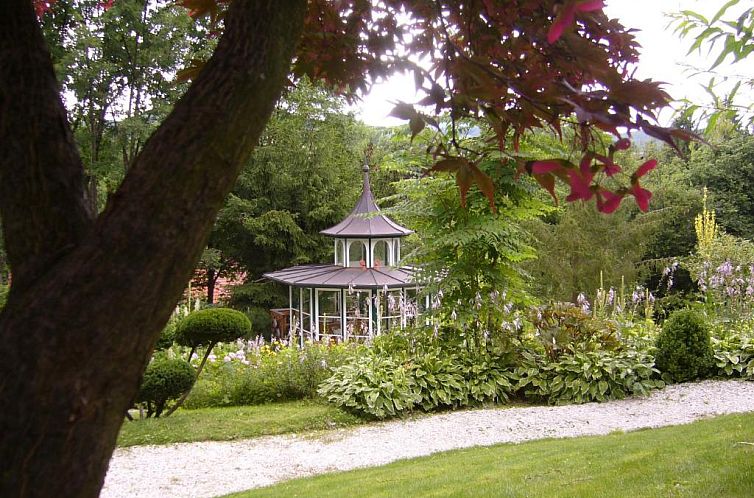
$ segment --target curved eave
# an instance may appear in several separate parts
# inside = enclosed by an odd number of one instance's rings
[[[386,216],[381,214],[370,218],[360,214],[351,214],[338,224],[330,228],[321,231],[320,233],[329,236],[341,238],[368,238],[391,237],[403,237],[414,232],[399,225]]]
[[[277,282],[297,287],[335,288],[340,289],[350,288],[359,289],[402,288],[420,285],[413,280],[414,267],[402,267],[364,268],[344,267],[333,265],[300,265],[273,272],[265,273],[264,277]]]

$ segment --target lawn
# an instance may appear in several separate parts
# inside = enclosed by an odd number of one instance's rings
[[[236,497],[298,497],[317,496],[340,497],[502,497],[676,497],[752,497],[754,491],[754,413],[719,417],[687,425],[594,437],[539,441],[515,445],[510,444],[454,451],[363,470],[338,473],[290,481],[274,486],[232,495]]]
[[[293,401],[263,405],[181,410],[166,418],[150,419],[124,422],[118,440],[118,446],[127,446],[217,440],[231,440],[287,433],[321,430],[358,424],[365,422],[360,419],[332,406],[312,401]]]

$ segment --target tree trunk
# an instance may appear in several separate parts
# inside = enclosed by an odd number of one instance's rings
[[[84,203],[83,170],[73,142],[49,59],[30,0],[5,0],[0,3],[0,207],[7,252],[14,278],[7,304],[0,316],[0,461],[0,496],[98,497],[124,414],[134,396],[156,339],[175,306],[202,251],[217,212],[262,131],[283,86],[303,23],[306,0],[233,1],[226,18],[226,29],[212,58],[167,119],[148,141],[120,187],[96,221]]]
[[[215,286],[219,274],[215,269],[207,269],[207,281],[206,279],[207,287],[207,296],[208,304],[214,304]]]
[[[174,413],[178,408],[182,406],[193,388],[193,386],[196,382],[203,369],[210,354],[217,342],[213,342],[209,344],[209,345],[197,369],[195,378],[191,388],[188,389],[176,402],[168,411],[164,416],[167,417]]]

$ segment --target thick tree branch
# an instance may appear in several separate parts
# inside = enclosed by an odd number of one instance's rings
[[[226,19],[226,30],[212,58],[167,119],[149,140],[105,210],[85,237],[27,290],[11,299],[0,317],[0,357],[13,359],[0,363],[0,433],[5,441],[0,446],[0,461],[7,463],[0,480],[0,496],[32,494],[31,483],[54,482],[56,496],[97,496],[126,408],[130,405],[154,343],[176,303],[202,251],[217,212],[264,127],[283,86],[303,24],[306,0],[233,1]]]
[[[75,247],[90,227],[92,218],[83,200],[83,168],[71,134],[48,52],[29,0],[7,0],[0,3],[0,208],[9,261],[14,274],[14,292],[27,287],[61,257]]]

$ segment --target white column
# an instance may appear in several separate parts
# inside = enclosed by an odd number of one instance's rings
[[[289,285],[289,335],[288,339],[290,343],[294,337],[293,332],[293,323],[292,292],[293,286]]]
[[[313,293],[314,301],[314,314],[312,317],[313,320],[312,325],[313,323],[314,338],[316,341],[320,341],[319,330],[319,321],[318,290],[314,289]]]
[[[340,316],[341,326],[341,335],[344,341],[348,339],[348,335],[346,327],[347,322],[346,311],[346,292],[345,288],[340,290],[341,310]]]
[[[374,290],[369,288],[368,307],[368,336],[371,338],[373,335],[373,322],[372,324],[373,316],[373,300]]]

